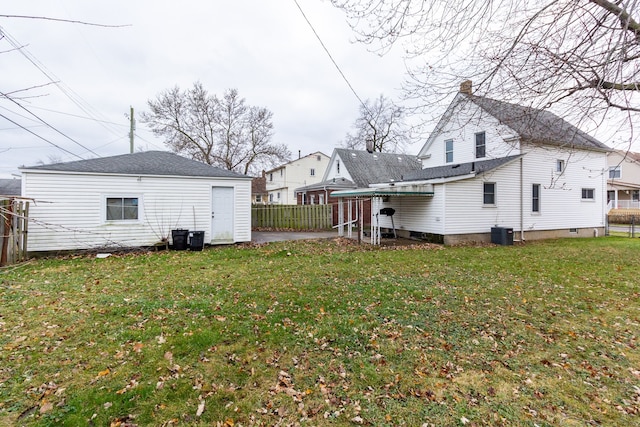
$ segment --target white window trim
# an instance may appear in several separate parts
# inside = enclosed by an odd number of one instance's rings
[[[591,188],[583,187],[585,188],[581,188],[581,201],[584,202],[594,203],[596,199],[596,192],[595,188]],[[585,190],[591,190],[593,193],[593,197],[591,198],[584,198],[583,195],[583,191]]]
[[[445,164],[454,163],[454,148],[455,148],[453,139],[447,139],[444,141],[444,145],[445,151],[444,149]],[[451,149],[449,152],[447,149],[447,143],[451,141]],[[451,161],[447,161],[447,154],[451,152]]]
[[[113,194],[102,194],[101,201],[101,224],[117,224],[121,225],[134,224],[139,224],[143,222],[144,214],[144,200],[142,194],[133,194],[129,193],[121,194]],[[107,198],[138,198],[138,218],[135,220],[107,220]]]
[[[538,183],[532,183],[531,190],[531,214],[534,215],[541,215],[542,207],[542,202],[541,204],[542,198],[541,194],[542,190],[542,185]],[[535,184],[538,188],[538,196],[537,201],[538,199],[538,210],[536,211],[533,210],[533,187]]]
[[[614,166],[610,166],[608,170],[608,179],[621,179],[622,177],[622,170],[621,165],[618,165]],[[615,170],[616,171],[617,171],[619,176],[617,177],[611,177],[611,172]]]
[[[563,173],[566,167],[566,163],[564,159],[557,159],[556,161],[555,172],[556,174],[560,174]]]
[[[498,195],[497,182],[483,181],[482,184],[482,193],[481,191],[482,197],[482,204],[483,208],[496,208],[497,206],[497,197]],[[486,184],[493,184],[494,186],[494,202],[495,203],[491,204],[484,203],[484,193],[485,195],[484,189],[484,185]]]

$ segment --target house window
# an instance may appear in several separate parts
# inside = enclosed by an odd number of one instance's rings
[[[279,192],[277,192],[277,199],[280,200],[281,198],[281,193]]]
[[[486,154],[486,139],[485,132],[480,132],[475,134],[475,144],[476,152],[475,157],[478,158],[484,158]]]
[[[445,143],[445,159],[446,163],[450,163],[453,162],[453,140],[446,140]]]
[[[138,220],[138,197],[108,197],[106,200],[106,221],[125,221]]]
[[[496,184],[494,183],[487,182],[483,183],[483,204],[486,205],[495,205],[496,199]]]
[[[260,203],[262,202],[262,198],[261,195],[257,194],[259,195],[256,195],[255,199],[256,203]]]
[[[284,169],[280,169],[280,175],[282,178],[284,170]]]
[[[322,159],[323,158],[319,155],[316,156],[317,160],[317,161],[321,161]]]
[[[302,196],[302,204],[305,205],[307,204],[307,197],[306,193],[303,193]]]
[[[633,190],[632,193],[632,201],[640,201],[640,190]]]
[[[310,204],[313,205],[315,204],[315,195],[311,195],[310,198]]]
[[[564,171],[565,165],[565,161],[560,159],[559,158],[556,162],[556,173],[561,173]]]
[[[591,188],[582,188],[581,196],[582,200],[591,200],[591,201],[595,200],[595,189]]]
[[[323,205],[325,204],[324,195],[325,194],[320,194],[319,197],[319,204]]]
[[[269,181],[272,182],[273,180],[273,173],[270,173],[269,176]]]
[[[621,169],[620,165],[617,166],[609,167],[609,179],[617,179],[621,178]]]
[[[310,176],[315,176],[315,168],[311,168],[310,171]]]
[[[540,211],[540,184],[532,184],[532,212],[537,213],[541,212]]]
[[[340,172],[340,162],[338,159],[336,162],[336,168],[338,175]]]
[[[273,202],[274,198],[273,199],[273,195],[271,192],[269,195],[269,202]]]

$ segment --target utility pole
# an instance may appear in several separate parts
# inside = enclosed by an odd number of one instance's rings
[[[129,135],[130,143],[130,153],[134,153],[134,137],[135,127],[134,108],[130,106],[130,131]]]

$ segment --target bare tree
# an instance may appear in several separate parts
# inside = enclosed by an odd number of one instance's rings
[[[175,152],[209,164],[246,174],[253,174],[264,168],[269,168],[290,159],[291,153],[284,144],[276,144],[271,141],[273,134],[272,113],[265,108],[246,105],[245,99],[240,97],[236,89],[228,89],[221,98],[209,94],[200,83],[196,82],[191,89],[183,91],[177,86],[161,93],[153,100],[148,101],[149,112],[142,113],[142,121],[148,124],[153,133],[165,139],[165,143]]]
[[[603,120],[622,119],[617,125],[626,130],[631,142],[633,138],[633,126],[640,111],[640,40],[639,5],[637,0],[488,0],[432,1],[412,0],[331,0],[334,6],[344,10],[361,41],[384,53],[400,43],[409,60],[409,78],[406,85],[407,95],[423,101],[421,105],[432,105],[454,91],[460,81],[472,78],[476,93],[539,108],[554,108],[560,112],[572,114],[590,127],[597,127]]]
[[[401,151],[411,143],[410,131],[404,122],[405,112],[403,108],[394,104],[391,100],[382,95],[372,101],[367,99],[360,107],[360,114],[353,124],[356,133],[347,133],[344,144],[346,148],[357,149],[365,148],[371,152],[394,152]]]

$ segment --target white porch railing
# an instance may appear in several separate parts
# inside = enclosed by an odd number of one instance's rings
[[[616,200],[610,200],[607,206],[608,210],[615,209],[640,209],[640,201],[620,200],[614,201]]]

